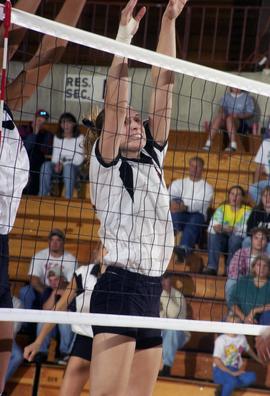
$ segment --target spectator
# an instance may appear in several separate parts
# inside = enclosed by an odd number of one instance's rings
[[[40,176],[39,196],[46,196],[50,195],[52,175],[63,178],[65,187],[65,196],[67,199],[71,199],[79,171],[80,166],[84,160],[84,136],[80,132],[75,116],[70,113],[63,113],[60,117],[58,131],[54,138],[52,160],[44,162],[41,167]]]
[[[171,201],[170,207],[171,211],[174,229],[175,232],[179,231],[183,232],[179,246],[174,249],[179,261],[183,261],[188,253],[189,254],[194,246],[199,240],[202,231],[207,217],[207,211],[212,201],[213,193],[213,187],[202,178],[204,163],[203,159],[199,157],[192,157],[189,162],[189,177],[173,181],[169,189]]]
[[[183,294],[172,286],[171,277],[168,273],[165,273],[162,278],[162,284],[163,290],[161,296],[161,307],[160,316],[162,317],[176,319],[186,319],[186,302]],[[190,333],[185,331],[169,330],[162,330],[162,342],[163,350],[162,352],[163,368],[158,375],[162,376],[171,376],[171,370],[177,350],[182,348],[188,341],[190,337]]]
[[[50,310],[54,309],[57,303],[65,292],[67,288],[68,283],[64,276],[61,273],[61,269],[59,266],[49,270],[47,277],[49,285],[50,286],[46,287],[41,297],[42,308],[46,310]],[[52,337],[56,337],[58,329],[60,336],[60,343],[59,347],[60,355],[60,362],[67,360],[70,347],[73,335],[70,324],[58,324],[49,333],[44,339],[39,348],[40,352],[40,356],[43,356],[42,360],[47,360],[48,349]],[[37,328],[37,336],[39,335],[44,325],[43,323],[38,323]]]
[[[217,389],[216,395],[225,396],[231,396],[236,388],[245,388],[252,384],[256,381],[256,376],[255,372],[244,371],[242,356],[242,352],[247,352],[249,356],[261,364],[261,361],[249,345],[245,336],[236,334],[222,334],[216,338],[214,346],[213,359],[213,377],[214,383],[219,384],[221,389]],[[242,321],[235,314],[229,313],[227,317],[226,321],[232,323],[239,323]]]
[[[217,132],[219,132],[220,128],[225,128],[228,133],[230,142],[229,146],[224,150],[228,153],[235,152],[237,148],[236,137],[236,133],[247,134],[250,129],[250,119],[253,117],[255,108],[253,99],[248,93],[236,88],[230,88],[229,92],[225,93],[220,102],[220,108],[217,115],[211,123],[209,135],[204,147],[203,150],[210,151],[213,140]]]
[[[254,161],[256,164],[256,168],[254,178],[254,184],[249,187],[249,192],[250,196],[255,203],[258,204],[261,198],[261,194],[265,187],[269,187],[270,185],[269,177],[270,173],[270,164],[269,160],[270,154],[270,138],[263,140],[255,157]]]
[[[30,280],[30,285],[24,287],[20,289],[20,299],[23,303],[26,309],[33,309],[31,308],[41,309],[41,296],[45,289],[49,284],[47,276],[49,271],[57,268],[61,268],[61,273],[67,281],[71,280],[77,267],[77,261],[75,257],[69,253],[64,251],[65,235],[60,229],[53,229],[49,234],[48,239],[49,247],[38,252],[32,259],[28,273]]]
[[[25,147],[27,151],[29,157],[30,165],[30,175],[28,183],[24,191],[24,193],[32,195],[37,195],[39,190],[40,169],[42,165],[46,160],[46,156],[50,156],[52,154],[52,150],[53,134],[49,131],[44,128],[44,123],[49,119],[49,114],[44,110],[40,110],[35,113],[35,117],[31,123],[31,124],[22,126],[20,129],[20,133],[24,140]]]
[[[261,197],[260,201],[258,205],[252,209],[250,216],[247,222],[247,236],[244,240],[242,246],[245,247],[250,247],[251,241],[250,236],[254,228],[263,228],[268,231],[268,238],[269,240],[270,228],[270,186],[266,186],[261,192]],[[270,255],[270,242],[267,245],[267,251]]]
[[[204,273],[211,275],[216,275],[217,273],[219,262],[220,253],[228,253],[226,264],[229,264],[235,252],[241,247],[243,239],[246,233],[246,224],[251,211],[250,207],[244,204],[245,192],[241,186],[235,185],[228,190],[228,200],[217,208],[210,222],[208,229],[208,266],[204,269]]]
[[[8,368],[6,375],[6,382],[9,380],[16,371],[23,361],[24,360],[23,356],[23,352],[19,345],[17,344],[16,340],[16,336],[19,331],[21,327],[21,322],[14,322],[13,331],[14,329],[14,336],[13,340],[12,347],[11,355]],[[14,295],[12,298],[13,306],[13,308],[19,309],[23,308],[22,302],[16,297]]]
[[[251,275],[245,276],[240,278],[235,286],[234,286],[228,302],[229,307],[243,322],[251,324],[252,323],[258,323],[262,325],[270,324],[270,283],[269,279],[270,271],[270,260],[267,256],[259,255],[253,261],[251,267]]]
[[[259,255],[264,254],[266,249],[267,243],[267,231],[263,228],[255,228],[252,230],[251,247],[247,247],[239,249],[234,255],[231,260],[229,264],[228,273],[228,277],[225,288],[226,300],[229,301],[231,293],[233,287],[237,282],[241,276],[246,276],[250,274],[251,264],[254,259]]]

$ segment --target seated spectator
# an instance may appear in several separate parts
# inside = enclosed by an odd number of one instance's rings
[[[225,288],[226,300],[229,301],[232,289],[237,282],[241,276],[246,276],[250,274],[251,266],[251,262],[258,256],[264,254],[266,249],[267,243],[267,239],[268,233],[266,229],[262,228],[254,228],[251,233],[251,246],[242,248],[237,251],[232,258],[229,264],[228,273],[228,277]]]
[[[21,327],[21,322],[14,322],[14,336],[12,346],[11,356],[10,359],[7,372],[6,374],[6,378],[5,383],[9,380],[19,367],[20,366],[24,359],[22,350],[16,341],[16,336],[19,331]],[[23,308],[22,302],[16,297],[14,295],[12,298],[13,306],[13,308],[19,309]]]
[[[40,251],[33,256],[28,273],[30,281],[30,285],[25,286],[20,289],[19,296],[26,309],[42,309],[41,296],[49,284],[47,276],[49,271],[60,267],[62,275],[70,282],[77,267],[77,259],[72,255],[64,250],[65,236],[61,230],[57,229],[53,229],[48,236],[49,247]]]
[[[245,323],[258,323],[262,325],[270,325],[270,282],[269,278],[270,274],[270,260],[268,256],[259,255],[254,259],[251,265],[251,274],[240,278],[237,283],[233,288],[228,303],[229,308]]]
[[[268,231],[268,241],[270,234],[270,186],[266,186],[261,192],[261,198],[259,204],[255,207],[252,210],[247,222],[247,235],[243,242],[242,247],[250,247],[251,243],[251,238],[250,236],[254,228],[263,228]],[[270,243],[268,242],[266,251],[270,254]]]
[[[61,273],[61,268],[56,267],[48,271],[47,277],[49,285],[50,286],[46,287],[41,297],[42,308],[46,310],[53,310],[63,294],[64,294],[67,288],[68,283],[64,276]],[[57,330],[59,331],[60,339],[59,347],[60,357],[60,361],[66,361],[68,357],[69,352],[73,335],[70,324],[57,324],[49,333],[44,339],[39,348],[40,352],[40,356],[44,356],[42,360],[47,360],[48,349],[50,344],[51,338],[57,336]],[[37,336],[39,335],[44,325],[43,323],[38,323],[37,328]]]
[[[33,121],[29,125],[20,127],[20,131],[21,135],[24,135],[24,143],[29,157],[30,165],[30,171],[29,180],[27,185],[24,190],[24,193],[32,195],[37,195],[39,191],[39,183],[40,169],[42,165],[45,161],[47,156],[51,156],[52,152],[53,134],[49,131],[43,128],[44,124],[49,118],[49,114],[44,110],[40,110],[35,113],[35,117]]]
[[[186,302],[183,294],[172,286],[171,277],[168,273],[165,273],[162,278],[162,282],[163,292],[162,290],[160,305],[161,305],[160,316],[165,318],[180,319],[186,319]],[[162,330],[162,337],[163,341],[162,343],[163,349],[162,354],[163,368],[158,375],[165,376],[171,376],[171,370],[177,350],[181,349],[188,341],[190,338],[190,333],[185,331],[169,330]]]
[[[255,372],[249,371],[244,371],[242,356],[242,353],[245,352],[252,358],[261,364],[261,361],[255,353],[248,343],[246,338],[244,335],[232,334],[221,334],[215,340],[213,356],[213,380],[215,384],[219,384],[221,389],[216,390],[215,395],[226,396],[232,396],[235,389],[248,387],[256,381],[256,376]],[[225,322],[236,323],[241,323],[240,318],[234,314],[229,313]]]
[[[252,96],[248,93],[236,88],[230,88],[221,99],[220,104],[220,108],[217,115],[211,123],[209,135],[204,147],[203,150],[210,151],[214,137],[219,131],[221,127],[228,132],[230,142],[229,146],[224,150],[228,153],[235,152],[237,148],[236,137],[236,133],[247,134],[251,128],[250,120],[254,115],[254,109],[255,111],[254,102]]]
[[[208,229],[208,266],[204,270],[204,274],[216,275],[218,269],[220,254],[225,252],[227,255],[226,265],[228,266],[235,252],[241,248],[242,242],[246,234],[246,224],[251,211],[251,208],[244,203],[245,196],[245,192],[241,186],[237,185],[230,188],[228,192],[228,200],[217,208],[210,222]]]
[[[257,204],[258,204],[261,198],[261,194],[263,189],[270,186],[270,182],[269,178],[270,172],[270,164],[269,160],[270,154],[270,138],[263,140],[255,157],[253,161],[256,163],[256,168],[254,176],[254,184],[249,187],[249,193],[252,200]]]
[[[204,163],[203,159],[199,157],[192,157],[189,162],[189,177],[173,181],[169,189],[171,202],[171,211],[173,224],[175,232],[182,231],[182,236],[179,245],[174,249],[179,261],[183,261],[186,255],[190,253],[195,244],[199,241],[200,236],[205,225],[207,215],[207,211],[212,201],[213,193],[213,187],[202,178]]]
[[[51,180],[53,176],[63,178],[65,189],[65,197],[70,200],[73,196],[73,192],[78,175],[80,166],[84,160],[84,136],[80,132],[75,116],[70,113],[63,113],[60,117],[58,130],[53,142],[53,149],[52,160],[44,162],[41,167],[40,176],[40,181],[39,196],[46,196],[50,195],[51,187]]]

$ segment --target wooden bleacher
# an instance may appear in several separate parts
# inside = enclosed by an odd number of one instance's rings
[[[98,223],[91,205],[88,192],[84,200],[75,199],[70,202],[62,198],[44,197],[26,197],[22,199],[15,225],[10,235],[10,261],[9,272],[12,283],[13,292],[17,295],[19,289],[28,279],[28,270],[31,257],[38,251],[48,246],[47,236],[52,228],[57,227],[63,230],[66,235],[66,249],[75,255],[81,264],[86,264],[90,262],[93,249],[98,245]],[[252,159],[260,142],[258,138],[250,137],[252,152],[246,152],[240,144],[239,151],[233,155],[220,155],[218,148],[222,146],[221,136],[217,136],[212,152],[208,153],[199,151],[206,139],[205,133],[180,132],[172,134],[169,143],[169,148],[164,166],[166,183],[170,184],[175,178],[182,178],[188,176],[188,163],[190,158],[198,155],[205,159],[205,167],[204,178],[214,186],[216,192],[212,207],[217,207],[226,197],[226,193],[229,187],[235,184],[241,184],[245,189],[252,181],[252,174],[255,169]],[[168,269],[174,272],[174,281],[177,287],[181,288],[187,300],[188,308],[188,317],[192,319],[211,320],[221,321],[227,312],[227,308],[224,300],[224,287],[226,278],[221,276],[224,272],[224,256],[220,260],[220,269],[219,276],[214,277],[201,274],[200,270],[207,262],[207,252],[196,251],[184,264],[177,263],[173,256]],[[210,382],[212,378],[211,369],[214,334],[193,333],[191,339],[183,351],[178,352],[173,369],[173,375],[183,378],[179,380],[159,380],[155,390],[154,396],[168,395],[172,396],[181,394],[190,395],[214,395],[215,386]],[[63,374],[63,368],[58,366],[49,366],[43,365],[41,373],[39,396],[50,394],[52,396],[57,395]],[[24,396],[32,394],[28,391],[32,384],[35,367],[31,364],[20,368],[9,384],[12,396]],[[270,385],[270,378],[269,367],[263,369],[247,359],[245,363],[254,368],[258,375],[257,385],[262,389],[238,391],[234,394],[248,396],[268,393],[262,388]],[[87,386],[81,396],[88,394]]]

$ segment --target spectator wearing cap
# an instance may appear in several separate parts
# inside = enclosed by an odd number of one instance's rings
[[[60,116],[58,130],[53,141],[53,148],[52,159],[43,163],[40,173],[40,179],[39,196],[46,196],[50,195],[51,185],[51,180],[53,176],[63,178],[65,189],[65,196],[68,200],[72,198],[75,185],[78,175],[80,166],[84,160],[84,137],[80,132],[76,117],[70,113],[64,113]]]
[[[53,310],[61,297],[65,291],[69,283],[65,277],[62,273],[61,267],[55,266],[47,272],[47,280],[48,286],[46,286],[44,291],[41,296],[42,309],[49,310]],[[40,353],[40,357],[43,361],[47,359],[49,345],[52,338],[56,338],[59,333],[59,350],[60,356],[59,363],[63,361],[64,362],[67,360],[73,336],[73,333],[70,324],[57,324],[51,332],[46,336],[39,349]],[[38,323],[37,328],[37,336],[39,335],[44,325],[43,323]]]
[[[53,229],[48,236],[48,248],[42,250],[35,254],[32,258],[28,274],[29,276],[29,285],[21,287],[19,296],[26,309],[33,309],[31,308],[39,309],[42,307],[41,296],[49,285],[48,275],[49,271],[54,271],[58,270],[65,279],[70,282],[77,267],[77,260],[71,253],[64,251],[65,235],[60,229]]]
[[[42,165],[45,161],[47,156],[51,156],[52,152],[53,134],[49,131],[44,128],[44,124],[46,123],[49,118],[49,113],[45,110],[38,110],[35,114],[34,118],[30,124],[21,126],[19,130],[20,134],[24,141],[25,147],[27,151],[29,157],[30,165],[30,174],[29,181],[24,191],[26,193],[32,195],[37,195],[39,190],[39,181],[40,169]]]

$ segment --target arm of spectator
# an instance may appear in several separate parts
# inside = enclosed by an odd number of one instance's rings
[[[30,283],[33,288],[39,293],[43,293],[45,289],[45,287],[43,283],[41,281],[39,277],[34,275],[30,275]]]
[[[244,314],[238,305],[235,304],[230,307],[232,312],[237,316],[239,317],[241,321],[245,322],[246,317],[245,316]]]
[[[25,347],[24,352],[24,358],[29,361],[33,361],[36,354],[39,350],[41,345],[45,338],[51,331],[55,327],[56,323],[45,323],[35,341],[31,344]],[[76,278],[74,277],[68,286],[58,302],[56,303],[55,310],[60,311],[66,311],[68,306],[74,298],[76,294],[77,287]]]
[[[254,359],[256,361],[261,364],[263,364],[263,362],[251,347],[250,347],[248,351],[246,351],[250,357]]]
[[[172,213],[182,212],[186,212],[187,210],[187,206],[185,205],[183,201],[179,200],[172,200],[170,203],[170,209]]]
[[[43,304],[42,308],[45,310],[51,310],[55,308],[56,303],[57,289],[53,289],[50,294],[48,298]]]
[[[241,254],[242,249],[239,249],[233,256],[229,264],[228,273],[228,278],[231,279],[237,279],[239,275],[239,271],[242,267],[241,263],[243,258]]]
[[[226,367],[220,358],[214,356],[213,361],[214,365],[224,372],[229,373],[229,374],[234,376],[239,375],[239,372],[237,371],[233,371],[231,370],[227,367]]]
[[[61,149],[62,143],[61,139],[58,139],[55,135],[53,141],[52,160],[51,158],[52,163],[57,164],[61,162]]]
[[[76,146],[74,155],[72,159],[72,163],[75,165],[80,166],[83,162],[85,157],[84,146],[84,137],[81,133],[81,135],[79,135],[76,141]]]
[[[199,211],[202,212],[205,216],[206,218],[208,208],[212,205],[213,196],[214,192],[213,187],[209,185],[210,186],[206,187],[206,191],[204,197],[203,196],[202,209]]]

